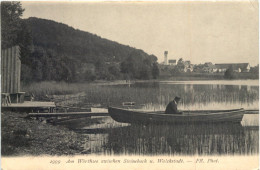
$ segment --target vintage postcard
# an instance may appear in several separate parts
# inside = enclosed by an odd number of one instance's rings
[[[225,1],[55,1],[1,1],[1,166],[2,170],[25,169],[179,169],[195,170],[206,169],[233,169],[250,170],[259,168],[259,1],[232,1]]]

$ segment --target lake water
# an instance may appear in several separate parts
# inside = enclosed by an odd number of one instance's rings
[[[240,125],[177,125],[168,125],[164,124],[158,125],[134,125],[115,122],[110,117],[92,118],[93,123],[84,125],[84,121],[88,121],[90,119],[80,120],[81,123],[70,124],[70,128],[75,129],[80,133],[89,139],[84,146],[84,153],[112,155],[191,155],[199,154],[200,155],[232,155],[237,154],[242,155],[255,154],[259,154],[258,115],[245,115]],[[218,109],[218,110],[239,108],[250,109],[258,109],[259,105],[259,82],[252,80],[246,80],[242,81],[173,81],[151,82],[139,82],[132,84],[106,85],[97,86],[85,92],[85,97],[81,98],[80,104],[85,105],[91,103],[100,104],[101,106],[114,105],[118,106],[123,102],[134,102],[143,110],[164,110],[167,104],[176,96],[180,96],[182,99],[179,105],[179,110],[197,110]]]

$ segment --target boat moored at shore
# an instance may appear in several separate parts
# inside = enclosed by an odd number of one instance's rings
[[[187,111],[183,111],[183,114],[165,114],[164,111],[160,111],[148,112],[131,109],[127,109],[112,107],[108,107],[108,111],[110,115],[115,121],[123,123],[147,123],[151,122],[156,123],[171,123],[176,124],[199,123],[240,123],[242,120],[244,113],[244,109],[222,110],[205,110]]]

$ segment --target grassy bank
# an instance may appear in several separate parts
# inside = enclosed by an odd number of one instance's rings
[[[72,155],[82,153],[83,150],[81,146],[85,143],[87,139],[83,136],[78,134],[63,127],[59,126],[55,126],[41,122],[37,120],[28,119],[24,118],[26,114],[17,113],[11,112],[6,112],[1,114],[1,126],[2,130],[1,137],[1,152],[2,156],[39,155]]]
[[[86,88],[86,83],[71,83],[61,82],[49,81],[45,81],[43,82],[34,83],[28,84],[22,84],[22,90],[26,92],[32,93],[38,96],[51,95],[56,94],[54,95],[69,94],[74,94],[82,91]]]
[[[127,82],[124,80],[119,80],[115,81],[97,81],[89,83],[70,83],[62,82],[50,81],[36,82],[29,84],[22,84],[22,91],[24,91],[28,93],[32,93],[37,96],[56,95],[74,94],[78,93],[83,92],[98,85],[107,85],[120,84],[124,84]]]

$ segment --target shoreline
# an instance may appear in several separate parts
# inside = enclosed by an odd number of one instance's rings
[[[139,79],[123,80],[109,80],[111,81],[105,80],[95,80],[92,82],[88,82],[91,84],[96,84],[100,85],[107,84],[111,85],[116,84],[128,84],[132,82],[150,82],[169,81],[220,81],[239,81],[239,80],[243,81],[258,80],[259,82],[259,76],[248,73],[244,73],[236,74],[236,77],[231,79],[228,79],[224,78],[224,74],[220,73],[211,74],[203,73],[181,73],[177,75],[162,75],[160,76],[156,79],[146,79],[148,80],[143,79]]]
[[[6,157],[11,156],[23,156],[30,155],[36,156],[45,155],[56,156],[67,155],[84,154],[84,150],[83,145],[88,140],[87,136],[80,135],[64,127],[60,126],[56,126],[35,119],[25,118],[26,114],[27,113],[3,112],[1,114],[1,129],[2,127],[1,140],[2,144],[1,149],[1,154]]]
[[[243,85],[247,83],[244,81],[258,81],[257,86],[259,83],[259,79],[230,79],[232,80],[226,79],[210,79],[196,80],[188,79],[184,80],[178,79],[180,80],[168,79],[152,79],[150,80],[131,80],[127,82],[124,80],[105,81],[92,82],[89,84],[96,85],[124,85],[136,83],[149,83],[166,82],[175,82],[178,84],[187,83],[191,82],[191,84],[205,84],[205,83],[210,81],[211,82],[226,82],[222,85],[228,84],[226,85],[238,85],[233,83],[236,82],[244,82],[240,85]],[[229,82],[231,83],[226,83]],[[212,83],[215,84],[217,83]]]

